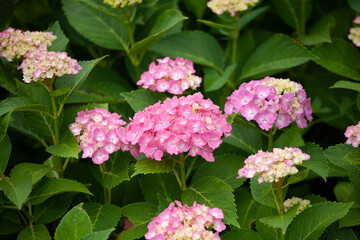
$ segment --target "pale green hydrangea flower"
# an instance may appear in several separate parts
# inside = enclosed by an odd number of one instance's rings
[[[104,3],[109,5],[113,7],[114,8],[120,7],[123,8],[123,7],[132,5],[136,3],[140,3],[143,1],[141,0],[104,0]]]
[[[297,204],[300,204],[299,208],[297,210],[296,215],[303,211],[306,208],[311,206],[310,201],[311,200],[302,199],[297,197],[293,197],[289,199],[288,199],[283,202],[284,210],[286,212],[292,207]]]
[[[211,0],[211,1],[207,3],[207,6],[215,13],[219,15],[223,14],[226,11],[230,13],[232,17],[233,16],[238,12],[244,11],[248,9],[250,7],[255,5],[260,0]]]

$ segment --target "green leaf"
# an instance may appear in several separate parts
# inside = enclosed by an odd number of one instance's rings
[[[227,234],[222,235],[221,238],[223,240],[263,240],[263,239],[260,234],[250,229],[237,229],[226,233]]]
[[[182,32],[171,35],[161,39],[154,44],[151,48],[151,50],[156,52],[165,56],[170,56],[171,58],[182,57],[186,59],[190,60],[196,63],[211,67],[221,72],[223,64],[223,52],[219,44],[214,37],[204,32],[198,31],[190,31],[188,32]]]
[[[188,18],[183,16],[180,11],[173,9],[168,9],[161,13],[154,24],[152,29],[150,33],[150,36],[140,41],[135,43],[131,48],[129,52],[129,56],[133,56],[135,57],[138,55],[144,54],[147,50],[171,28],[178,23]]]
[[[59,194],[65,192],[80,192],[92,195],[86,187],[82,184],[76,181],[68,179],[57,179],[53,178],[51,179],[47,179],[43,181],[40,182],[33,190],[29,198],[29,202],[33,205],[35,205],[41,203],[52,196],[56,194]]]
[[[360,152],[351,152],[353,153],[349,153],[344,156],[344,160],[345,160],[351,163],[352,164],[358,164],[356,165],[360,164]]]
[[[128,172],[129,166],[128,167],[129,161],[127,160],[131,159],[131,155],[127,152],[121,152],[119,151],[115,153],[115,157],[110,159],[111,160],[106,161],[106,172],[104,172],[105,177],[105,181],[104,186],[107,188],[111,189],[115,187],[119,184],[124,181],[129,180]]]
[[[234,193],[235,197],[235,202],[237,211],[238,221],[239,224],[241,228],[248,228],[248,229],[252,228],[251,224],[256,220],[256,217],[258,209],[260,205],[259,203],[254,200],[251,194],[248,190],[248,189],[244,187],[239,187],[241,188],[236,189]]]
[[[348,213],[347,213],[345,217],[341,218],[339,221],[339,226],[340,228],[345,227],[351,227],[355,226],[360,225],[360,210],[358,209],[350,209]]]
[[[127,33],[125,24],[120,23],[118,20],[106,14],[91,7],[89,7],[82,3],[74,0],[63,0],[63,9],[68,20],[71,25],[82,35],[89,40],[98,45],[105,48],[117,50],[123,50],[128,51],[129,37]]]
[[[300,41],[306,45],[314,45],[324,43],[329,43],[331,42],[330,29],[332,27],[336,24],[335,18],[331,16],[325,16],[318,21],[313,25],[310,28],[307,34],[305,35],[300,35]]]
[[[360,12],[360,5],[359,1],[355,0],[347,0],[348,4],[354,11],[359,12]]]
[[[157,205],[146,202],[138,202],[136,203],[131,204],[124,206],[121,210],[121,214],[125,216],[136,226],[143,225],[141,224],[146,224],[150,221],[156,216],[157,210]]]
[[[287,184],[294,184],[299,182],[307,178],[308,174],[309,174],[309,170],[307,169],[302,171],[301,171],[293,175],[289,176],[288,181],[287,179]]]
[[[17,240],[50,240],[52,239],[45,225],[28,225],[27,227],[22,230],[18,236]]]
[[[202,18],[205,12],[207,7],[206,4],[207,0],[199,0],[195,1],[191,0],[186,0],[184,1],[185,5],[189,11],[194,13],[195,14],[197,19]]]
[[[348,78],[355,80],[360,81],[360,54],[357,48],[351,43],[342,39],[333,39],[332,43],[323,44],[312,49],[313,53],[319,58],[315,60],[315,62],[329,71]]]
[[[341,81],[337,81],[333,86],[330,87],[333,88],[339,88],[348,89],[360,92],[360,83],[350,82],[352,81],[339,80]]]
[[[280,148],[289,147],[299,147],[305,145],[305,143],[301,135],[299,128],[297,126],[285,130],[275,141],[274,143],[274,147]]]
[[[354,152],[359,152],[360,150],[360,149],[352,147],[351,145],[345,144],[339,144],[330,147],[324,151],[326,157],[331,163],[335,165],[351,171],[354,170],[354,166],[348,161],[345,161],[344,158],[347,154]]]
[[[6,169],[10,156],[12,148],[11,141],[10,143],[10,139],[6,134],[2,141],[0,141],[0,171],[4,172]]]
[[[108,240],[108,239],[110,235],[114,230],[114,228],[110,228],[112,229],[109,229],[101,231],[91,233],[81,238],[80,240]]]
[[[118,239],[121,240],[130,240],[139,239],[143,237],[147,232],[148,230],[147,225],[150,221],[148,222],[140,225],[121,232],[118,236]]]
[[[6,135],[10,119],[11,115],[11,112],[8,113],[0,117],[0,143],[3,140]]]
[[[20,219],[16,211],[6,209],[2,211],[0,215],[0,234],[2,235],[6,235],[14,233],[18,231],[22,227],[20,221]]]
[[[55,89],[65,88],[69,88],[70,90],[64,95],[58,97],[59,99],[60,104],[64,104],[69,97],[80,87],[87,77],[92,69],[102,60],[106,57],[102,57],[89,61],[80,61],[79,63],[83,69],[78,72],[80,73],[73,75],[75,74],[65,75],[56,79],[55,84]],[[67,1],[73,1],[71,0],[64,0]]]
[[[58,226],[56,229],[55,236],[55,240],[78,240],[92,232],[92,227],[90,219],[86,212],[82,207],[82,203],[74,207],[63,217]]]
[[[181,191],[178,182],[173,174],[150,174],[146,175],[140,175],[140,185],[144,196],[146,201],[154,204],[158,204],[158,195],[159,195],[166,199],[179,200],[181,196]]]
[[[225,142],[241,149],[247,152],[252,154],[257,153],[258,150],[262,148],[262,142],[261,135],[257,132],[253,130],[246,127],[244,127],[240,125],[236,122],[235,121],[232,125],[232,130],[229,137],[224,138],[224,142]]]
[[[17,175],[19,176],[26,173],[29,171],[32,182],[32,185],[34,185],[40,180],[51,170],[49,167],[39,164],[25,162],[17,165],[12,169],[12,173]]]
[[[219,178],[223,180],[233,189],[239,187],[245,180],[245,178],[237,179],[238,174],[238,170],[244,166],[245,157],[243,156],[232,154],[225,154],[227,155],[215,156],[215,161],[210,163],[211,162],[206,162],[201,165],[200,166],[192,177],[191,182],[195,182],[199,179],[206,176],[214,176]]]
[[[243,79],[247,78],[262,77],[274,73],[280,72],[286,69],[298,66],[310,60],[315,60],[317,56],[315,56],[305,48],[288,37],[280,34],[276,34],[268,40],[259,46],[246,62],[243,68],[240,78]]]
[[[358,200],[353,186],[350,182],[345,182],[339,181],[336,185],[334,189],[334,193],[338,202],[344,202],[348,203],[351,202],[355,202]],[[355,207],[354,205],[353,207]]]
[[[298,33],[302,33],[305,29],[305,25],[306,21],[310,15],[311,9],[311,1],[303,0],[278,0],[273,2],[274,5],[277,10],[278,14],[282,19],[282,20],[290,26],[294,28]]]
[[[58,219],[64,215],[68,209],[73,198],[75,194],[76,193],[67,193],[59,195],[50,198],[40,204],[33,206],[33,209],[34,219],[37,224],[45,224],[49,223]]]
[[[47,152],[52,154],[56,156],[67,158],[68,157],[78,158],[79,148],[79,144],[76,138],[72,133],[68,133],[66,137],[62,142],[61,144],[49,146],[46,150]]]
[[[256,201],[262,204],[276,209],[277,208],[276,201],[274,195],[276,196],[276,191],[275,186],[272,185],[272,183],[264,182],[263,181],[260,185],[257,180],[258,177],[253,177],[250,182],[251,193],[255,201]],[[287,194],[283,194],[284,197]]]
[[[278,214],[278,212],[276,209],[263,205],[261,205],[258,210],[257,216],[256,227],[257,232],[266,240],[277,240],[281,239],[281,230],[277,228],[273,228],[261,222],[260,219],[264,217],[273,216]]]
[[[296,212],[300,205],[301,204],[298,204],[294,206],[289,210],[281,216],[275,215],[277,216],[273,216],[265,217],[261,218],[260,221],[269,226],[275,228],[280,228],[283,234],[285,235],[287,228],[289,225],[293,220],[296,215]]]
[[[230,33],[230,32],[234,31],[234,27],[231,23],[231,25],[227,25],[218,23],[212,21],[200,19],[197,19],[197,21],[202,23],[206,25],[214,28],[220,30]]]
[[[115,205],[109,204],[102,205],[98,203],[92,202],[94,203],[86,203],[83,207],[91,219],[93,231],[96,232],[105,230],[116,227],[117,223],[118,223],[121,217],[121,208]]]
[[[302,166],[304,166],[314,172],[320,176],[326,181],[326,177],[328,176],[329,170],[328,163],[326,159],[325,155],[322,149],[319,145],[312,143],[308,143],[300,149],[305,153],[309,155],[310,155],[310,159],[305,161],[303,161]]]
[[[16,81],[15,79],[10,77],[9,70],[5,68],[2,62],[0,60],[0,86],[4,88],[10,92],[11,93],[17,95],[17,88]]]
[[[15,97],[11,98],[8,98],[0,102],[0,116],[4,115],[6,113],[13,111],[32,111],[43,112],[47,113],[48,111],[48,107],[44,105],[40,104],[38,104],[34,102],[28,98],[24,97]]]
[[[321,235],[327,226],[339,219],[343,217],[347,214],[352,203],[343,203],[327,202],[316,204],[307,208],[296,216],[296,217],[290,225],[287,230],[286,239],[291,240],[303,240],[318,239]]]
[[[135,170],[131,177],[133,177],[139,174],[161,173],[165,173],[172,172],[174,168],[175,162],[171,159],[167,159],[160,161],[155,160],[151,159],[142,159],[144,160],[140,160],[135,163]]]
[[[332,224],[331,226],[327,228],[327,233],[326,240],[338,240],[342,239],[347,240],[358,240],[358,238],[355,234],[352,229],[348,228],[344,228],[338,229],[340,228],[336,225],[338,224]]]
[[[239,18],[238,25],[238,31],[239,31],[243,28],[249,23],[256,18],[269,9],[269,7],[267,6],[266,6],[258,8],[249,10],[250,11],[245,11],[243,15]]]
[[[58,21],[54,23],[49,29],[50,32],[53,32],[53,35],[57,36],[57,37],[53,42],[51,46],[47,49],[48,51],[63,52],[64,52],[69,41],[69,40],[66,36],[62,30]]]
[[[156,103],[163,98],[166,96],[160,93],[145,89],[140,89],[142,90],[136,90],[129,92],[124,92],[119,95],[123,96],[135,112],[142,110],[146,107]]]
[[[183,192],[182,197],[183,204],[192,205],[195,201],[199,204],[204,204],[211,208],[219,208],[223,211],[224,217],[224,223],[233,225],[239,227],[237,220],[236,210],[234,200],[234,195],[232,194],[232,190],[230,186],[222,180],[216,177],[212,176],[207,176],[200,179],[195,182]]]
[[[5,180],[0,181],[0,188],[5,194],[9,199],[12,202],[16,205],[18,209],[21,209],[23,204],[26,200],[30,193],[32,188],[32,180],[30,175],[30,171],[26,169],[19,169],[13,168],[10,174],[10,178]]]
[[[55,91],[50,92],[50,94],[48,95],[53,96],[60,96],[66,94],[69,90],[70,92],[70,88],[58,88],[60,89],[56,89]]]
[[[235,64],[229,65],[225,70],[223,74],[217,78],[211,78],[211,80],[206,82],[204,78],[204,84],[205,92],[215,91],[220,89],[221,88],[229,81],[231,76],[235,69],[237,65],[236,62]]]

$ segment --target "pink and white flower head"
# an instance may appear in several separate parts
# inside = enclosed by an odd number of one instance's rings
[[[257,2],[258,4],[258,0],[212,0],[207,3],[207,6],[215,13],[219,15],[220,15],[227,11],[228,12],[233,16],[238,12],[244,11],[248,9],[249,7],[254,6]]]
[[[121,119],[121,116],[116,113],[111,113],[105,109],[95,107],[95,109],[82,111],[78,112],[75,123],[70,124],[70,129],[80,143],[80,151],[83,151],[82,158],[91,157],[93,162],[96,164],[100,164],[109,159],[109,154],[110,154],[118,150],[126,144],[122,137],[123,133],[123,126],[127,123]]]
[[[301,212],[306,208],[311,206],[310,201],[311,200],[302,199],[297,197],[293,197],[289,199],[288,199],[283,202],[284,210],[284,212],[286,212],[294,206],[294,205],[299,204],[300,204],[299,208],[297,209],[296,214],[297,215]]]
[[[141,0],[104,0],[104,3],[113,7],[114,8],[120,7],[123,8],[127,6],[128,6],[132,5],[136,3],[140,3],[143,1]]]
[[[209,162],[214,161],[214,157],[212,153],[222,142],[221,136],[228,136],[231,130],[231,126],[226,120],[226,116],[220,111],[218,106],[214,105],[210,99],[203,99],[203,95],[199,92],[192,95],[184,96],[179,98],[175,96],[171,99],[167,99],[162,103],[159,102],[136,113],[125,129],[125,138],[132,146],[131,153],[136,157],[140,152],[144,153],[147,157],[160,161],[164,153],[177,154],[187,152],[192,156],[199,155]]]
[[[193,64],[190,60],[186,60],[178,56],[175,60],[170,59],[168,56],[163,59],[157,59],[158,65],[153,61],[149,66],[149,70],[145,72],[141,75],[141,79],[137,83],[137,85],[143,85],[143,88],[161,92],[168,92],[172,94],[177,95],[182,94],[186,90],[190,88],[194,90],[199,87],[202,80],[199,76],[193,75],[195,71]]]
[[[51,32],[41,32],[35,31],[35,32],[16,30],[12,28],[8,28],[8,29],[0,33],[0,57],[5,57],[8,61],[12,61],[15,58],[21,58],[25,56],[28,52],[38,50],[46,50],[49,45],[50,47],[52,43],[57,37]]]
[[[259,183],[266,182],[278,182],[282,178],[288,175],[292,175],[297,173],[298,169],[293,165],[298,165],[302,164],[302,161],[311,159],[309,155],[304,153],[298,148],[291,148],[285,147],[285,149],[275,148],[274,147],[273,152],[264,152],[260,149],[257,154],[249,156],[244,162],[245,166],[238,171],[239,176],[237,178],[245,177],[248,178],[253,178],[257,174],[261,174],[258,180]]]
[[[357,26],[350,28],[350,33],[348,35],[348,39],[351,40],[356,47],[360,47],[360,15],[353,20],[353,23]]]
[[[305,128],[307,125],[306,119],[311,122],[312,116],[311,99],[307,97],[305,92],[301,84],[291,81],[288,79],[279,79],[271,77],[265,77],[264,79],[251,81],[240,85],[239,89],[234,91],[227,99],[224,109],[226,114],[239,113],[249,121],[254,120],[258,123],[259,127],[267,131],[272,128],[274,124],[280,129],[288,126],[291,122],[295,121],[300,128]]]
[[[344,136],[348,138],[346,142],[346,144],[350,144],[354,147],[358,147],[360,143],[360,120],[359,123],[357,125],[349,126],[347,128]]]
[[[54,76],[61,76],[65,74],[77,74],[82,68],[75,59],[68,57],[66,52],[55,52],[43,50],[35,50],[37,51],[32,51],[26,54],[24,59],[22,63],[17,69],[22,69],[23,73],[23,81],[27,83],[34,82],[41,81],[47,78],[51,79]]]
[[[219,232],[224,231],[226,227],[222,220],[224,218],[222,210],[218,208],[212,208],[212,209],[205,205],[201,205],[194,202],[193,206],[190,207],[186,205],[182,206],[181,202],[175,201],[178,206],[176,208],[173,202],[162,212],[148,224],[148,231],[145,235],[145,239],[150,240],[170,239],[173,240],[201,240],[205,239],[210,240],[220,240]]]

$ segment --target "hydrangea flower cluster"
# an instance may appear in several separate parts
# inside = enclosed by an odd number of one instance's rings
[[[257,174],[262,174],[258,179],[258,183],[267,182],[278,182],[280,178],[297,173],[298,169],[294,165],[302,164],[302,161],[311,159],[309,155],[304,153],[298,148],[291,148],[285,147],[285,149],[275,148],[274,147],[273,152],[264,152],[260,149],[257,154],[249,156],[244,162],[245,166],[238,171],[239,176],[237,178],[245,177],[248,178],[253,178]]]
[[[57,76],[61,76],[65,74],[77,74],[82,68],[75,59],[68,57],[66,52],[51,52],[44,50],[38,50],[36,51],[31,51],[24,56],[26,57],[23,61],[21,65],[17,68],[18,70],[22,69],[23,73],[23,82],[29,83],[32,81],[40,81],[46,78],[51,78],[55,75]]]
[[[348,138],[346,142],[346,144],[350,144],[354,147],[358,147],[360,143],[360,120],[359,123],[357,125],[349,126],[347,128],[344,136]]]
[[[164,153],[177,154],[189,151],[189,155],[193,156],[198,155],[202,156],[207,161],[214,161],[213,150],[223,143],[221,139],[222,135],[228,136],[231,130],[231,126],[226,120],[226,116],[220,111],[218,106],[214,105],[210,99],[204,100],[200,92],[184,97],[177,98],[175,95],[172,99],[168,98],[162,103],[159,102],[136,113],[131,121],[127,126],[125,130],[125,139],[129,142],[130,148],[130,152],[136,157],[141,151],[148,157],[160,161]]]
[[[16,30],[10,27],[6,30],[0,33],[0,57],[5,57],[8,61],[12,61],[15,57],[20,58],[24,57],[28,52],[38,50],[36,49],[42,50],[46,50],[49,45],[50,47],[52,43],[57,37],[51,32],[41,32],[35,31],[35,32]]]
[[[360,47],[360,15],[353,20],[353,22],[355,25],[355,27],[351,28],[350,27],[350,32],[348,36],[348,38],[357,46],[355,47]]]
[[[306,119],[310,121],[312,120],[311,98],[307,98],[306,93],[301,84],[291,81],[288,79],[279,79],[271,77],[266,77],[261,80],[254,80],[240,85],[239,89],[234,91],[228,99],[225,105],[225,113],[230,114],[235,112],[239,113],[249,121],[254,120],[258,123],[259,127],[267,131],[272,128],[274,123],[280,129],[288,126],[291,122],[295,121],[300,128],[305,128],[307,125]]]
[[[293,197],[289,199],[288,199],[283,202],[284,210],[284,212],[286,212],[295,205],[297,204],[301,204],[300,205],[296,212],[296,215],[303,211],[306,208],[311,206],[310,201],[311,200],[302,199],[297,197]]]
[[[238,12],[244,11],[248,9],[249,7],[254,6],[257,2],[258,4],[258,0],[212,0],[207,3],[208,7],[215,13],[219,15],[223,14],[226,11],[230,13],[232,17],[233,16]]]
[[[143,85],[143,88],[149,89],[155,91],[164,92],[166,91],[172,94],[176,95],[181,94],[186,90],[190,88],[194,90],[199,87],[202,80],[199,76],[193,75],[195,71],[193,64],[190,60],[186,60],[178,56],[175,60],[169,58],[168,56],[163,59],[157,59],[158,65],[153,61],[149,66],[149,70],[145,72],[141,75],[141,79],[137,83],[137,85]]]
[[[140,3],[143,1],[141,0],[104,0],[104,3],[111,6],[111,7],[116,8],[120,6],[121,8],[125,8],[124,7],[132,5],[136,3]]]
[[[150,222],[147,227],[149,231],[145,234],[145,238],[149,240],[165,239],[178,240],[200,240],[204,239],[211,240],[220,240],[219,233],[226,228],[225,224],[221,221],[224,218],[222,210],[218,208],[210,208],[204,205],[197,204],[196,202],[190,207],[186,205],[182,206],[181,202],[176,201],[177,207],[173,203]],[[215,234],[211,229],[215,230]]]
[[[91,157],[93,162],[96,164],[100,164],[109,159],[109,154],[110,154],[120,149],[125,144],[122,138],[124,129],[122,126],[127,123],[121,119],[121,116],[116,113],[111,113],[105,109],[95,107],[95,109],[78,112],[75,123],[70,124],[70,129],[80,143],[80,151],[83,151],[82,158]]]

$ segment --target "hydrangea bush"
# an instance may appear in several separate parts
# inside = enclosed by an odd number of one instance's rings
[[[360,9],[357,1],[243,0],[145,0],[66,0],[44,1],[0,1],[0,239],[111,240],[151,239],[156,240],[249,240],[359,239],[359,212],[360,106],[360,60],[359,39]]]

